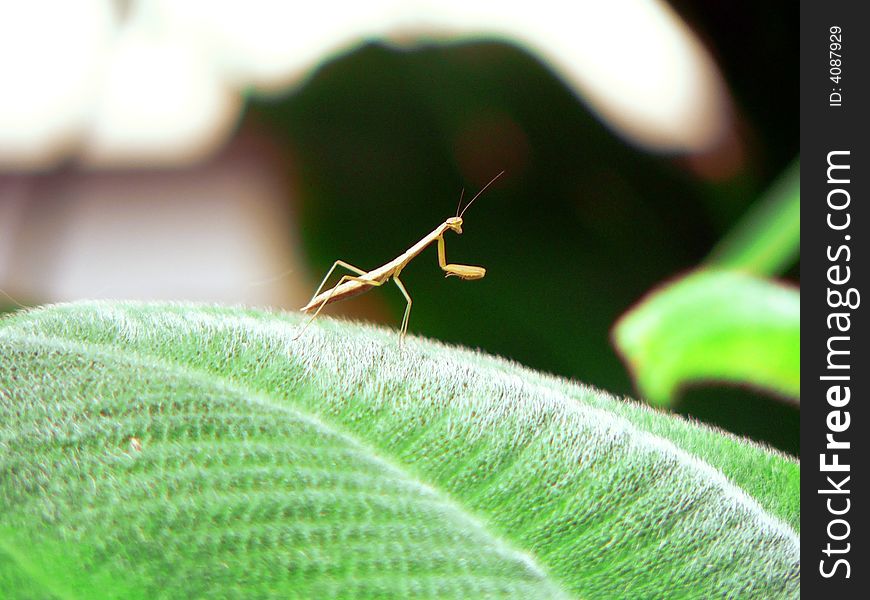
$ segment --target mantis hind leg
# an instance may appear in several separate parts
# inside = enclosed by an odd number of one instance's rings
[[[362,279],[363,278],[348,275],[344,275],[332,289],[330,293],[320,304],[312,316],[308,320],[301,330],[293,339],[294,341],[300,337],[325,306],[329,303],[336,290],[343,284],[348,281],[356,281],[360,283],[374,287],[382,286],[383,281]]]
[[[336,260],[323,279],[309,302],[313,300],[322,290],[325,284],[336,268],[336,267],[340,266],[358,275],[365,275],[365,271],[354,266],[342,260]]]
[[[394,277],[393,279],[396,284],[405,298],[407,303],[400,331],[400,344],[403,343],[405,335],[406,335],[408,326],[410,312],[412,304],[412,300],[403,284],[398,277]]]

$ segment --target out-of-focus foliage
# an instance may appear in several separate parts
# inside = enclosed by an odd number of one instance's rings
[[[712,266],[684,277],[656,291],[621,319],[614,330],[614,342],[625,357],[641,394],[656,404],[672,404],[676,399],[675,391],[685,384],[701,381],[722,381],[740,384],[746,383],[800,401],[800,303],[798,291],[761,280],[746,273],[771,274],[785,270],[798,254],[800,241],[800,201],[799,168],[796,162],[767,195],[718,246],[709,261]]]
[[[799,254],[800,242],[800,175],[799,162],[795,161],[767,193],[757,206],[753,207],[730,234],[717,245],[709,259],[710,264],[719,268],[743,270],[761,275],[778,275],[792,266]]]
[[[679,386],[692,382],[711,380],[753,385],[787,397],[800,399],[800,299],[798,290],[765,281],[753,276],[733,271],[701,270],[653,293],[619,322],[614,331],[614,342],[624,355],[642,395],[653,402],[662,405],[672,402]]]
[[[800,466],[794,459],[715,430],[482,354],[413,338],[400,348],[394,332],[323,319],[294,339],[305,317],[204,306],[91,302],[18,313],[0,322],[0,595],[5,598],[49,597],[70,599],[237,596],[530,598],[797,597],[799,593]]]

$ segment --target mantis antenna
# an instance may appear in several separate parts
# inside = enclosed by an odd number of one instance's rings
[[[458,218],[464,194],[464,188],[462,188],[462,189],[459,201],[457,206],[456,215]]]
[[[464,214],[464,213],[479,196],[493,183],[502,175],[506,172],[503,170],[490,180],[469,202],[458,216],[460,219]]]

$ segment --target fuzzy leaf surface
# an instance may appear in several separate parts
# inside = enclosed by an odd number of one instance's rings
[[[6,598],[217,597],[489,597],[546,598],[727,597],[799,597],[799,465],[795,460],[741,439],[492,357],[416,338],[399,347],[394,331],[321,318],[294,342],[301,317],[239,309],[183,305],[95,302],[56,306],[13,315],[0,323],[0,590]]]

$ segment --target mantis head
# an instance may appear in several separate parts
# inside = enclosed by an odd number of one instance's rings
[[[451,217],[446,220],[447,226],[458,234],[462,234],[462,225],[463,221],[461,217]]]

